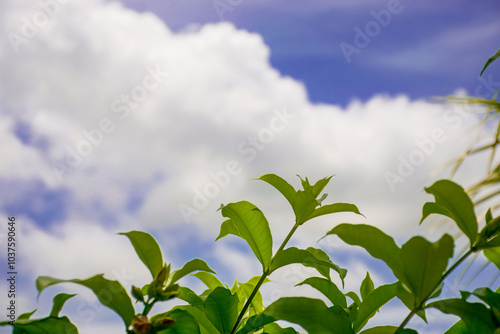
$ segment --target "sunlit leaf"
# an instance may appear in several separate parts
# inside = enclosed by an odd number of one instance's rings
[[[493,321],[491,313],[484,304],[478,303],[470,303],[460,298],[453,298],[455,299],[440,300],[429,304],[428,307],[433,307],[438,309],[444,313],[457,315],[463,320],[468,329],[473,330],[477,333],[493,333],[496,327]]]
[[[329,176],[329,177],[324,178],[317,181],[312,187],[311,192],[313,196],[313,197],[317,198],[329,182],[333,176]]]
[[[198,307],[202,307],[203,303],[203,301],[195,292],[190,289],[186,287],[179,287],[178,289],[178,293],[177,297],[180,299],[185,301],[189,303],[190,305]]]
[[[354,291],[350,291],[346,293],[345,292],[345,296],[349,297],[356,305],[361,305],[361,303],[362,303],[360,298]]]
[[[218,333],[218,330],[207,317],[207,316],[203,310],[203,307],[196,307],[189,305],[183,305],[181,306],[177,306],[173,309],[178,309],[183,310],[189,313],[196,321],[199,325],[200,332],[208,334],[214,334]]]
[[[351,212],[356,214],[361,215],[361,214],[356,206],[352,204],[346,203],[333,203],[335,204],[330,204],[322,206],[314,210],[314,211],[308,218],[308,220],[316,217],[328,214],[344,212]]]
[[[394,326],[378,326],[363,331],[359,334],[394,334],[398,327]],[[398,331],[397,334],[418,334],[418,332],[412,329],[405,329]]]
[[[297,334],[297,331],[291,327],[283,328],[276,323],[270,323],[272,324],[268,324],[263,327],[263,333],[261,334]]]
[[[277,269],[290,264],[297,263],[305,265],[317,269],[319,273],[323,275],[327,278],[329,278],[329,270],[332,269],[338,272],[343,281],[347,271],[344,269],[339,267],[329,260],[324,259],[320,256],[321,254],[314,251],[316,249],[310,248],[307,250],[299,249],[295,247],[291,247],[278,252],[275,256],[270,266],[269,273],[271,273]],[[325,269],[327,269],[326,274]]]
[[[403,267],[400,255],[400,249],[396,244],[393,238],[384,233],[375,227],[370,225],[360,224],[339,224],[325,235],[330,235],[334,234],[339,236],[343,241],[351,245],[361,246],[372,256],[385,262],[394,273],[396,277],[403,277]]]
[[[168,312],[160,314],[155,315],[150,319],[153,324],[154,325],[157,320],[163,317],[168,317],[174,319],[175,323],[169,328],[164,330],[160,330],[154,333],[163,334],[200,334],[200,329],[195,317],[188,312],[184,310],[180,309],[175,309]]]
[[[295,190],[289,183],[282,178],[274,174],[266,174],[256,179],[264,181],[268,183],[281,192],[283,196],[287,199],[289,203],[293,206],[293,202],[296,191]]]
[[[295,195],[293,201],[292,207],[296,217],[296,224],[302,224],[309,220],[315,209],[320,203],[316,199],[311,193],[300,190]]]
[[[297,286],[307,284],[314,288],[323,294],[324,296],[328,298],[333,305],[339,305],[347,309],[347,304],[346,299],[344,295],[333,282],[327,279],[318,277],[310,277],[302,282],[297,284]]]
[[[230,290],[221,287],[217,287],[207,297],[204,303],[204,310],[207,317],[214,326],[218,329],[220,333],[225,334],[230,332],[238,317],[238,298],[235,294],[231,294]]]
[[[48,317],[43,319],[29,320],[28,319],[24,320],[16,321],[14,327],[14,331],[19,333],[26,334],[77,334],[78,331],[75,325],[66,317],[57,318],[55,317]]]
[[[236,203],[231,203],[222,207],[221,211],[223,216],[231,219],[238,232],[238,236],[244,239],[249,245],[253,252],[264,268],[268,266],[272,256],[272,237],[268,222],[264,215],[256,206],[249,202],[245,201],[241,201]]]
[[[282,320],[297,324],[304,328],[308,333],[321,334],[352,334],[353,332],[346,313],[342,311],[339,313],[327,307],[323,301],[317,299],[313,299],[302,297],[288,297],[279,299],[273,303],[265,310],[263,314],[270,316],[277,320]]]
[[[84,286],[92,290],[102,304],[108,307],[117,313],[122,318],[127,328],[130,325],[132,320],[135,316],[135,311],[130,298],[126,291],[119,282],[106,279],[101,275],[97,275],[84,280],[78,279],[73,279],[67,280],[54,278],[46,276],[42,276],[37,278],[36,284],[39,294],[47,287],[56,284],[69,282],[70,283],[76,283]]]
[[[378,310],[389,301],[395,297],[397,292],[397,283],[393,283],[391,284],[383,285],[378,287],[370,292],[369,294],[364,297],[362,302],[358,309],[358,315],[356,321],[354,321],[353,326],[356,333],[366,324],[369,319],[373,317]]]
[[[185,264],[181,269],[177,270],[172,273],[172,280],[171,278],[170,284],[172,284],[176,282],[183,277],[195,271],[202,271],[206,272],[215,273],[206,263],[206,262],[200,259],[193,259]]]
[[[368,271],[364,279],[361,284],[360,289],[361,298],[364,300],[374,289],[374,284],[370,276]]]
[[[53,306],[51,311],[50,316],[55,318],[59,317],[59,313],[64,305],[66,301],[75,296],[77,294],[72,294],[60,293],[55,296],[53,300]]]
[[[476,333],[473,329],[471,330],[470,331],[462,320],[459,320],[443,334],[476,334]]]
[[[214,275],[212,273],[204,271],[201,271],[191,275],[196,277],[202,281],[210,290],[213,290],[217,287],[224,287],[223,283]]]
[[[251,295],[255,287],[258,283],[261,277],[255,276],[248,281],[243,283],[237,282],[238,289],[237,287],[238,296],[241,296],[240,300],[240,304],[246,302]],[[251,315],[261,313],[264,309],[263,299],[261,293],[257,291],[250,305]],[[263,282],[268,282],[269,280],[268,278]]]
[[[277,320],[272,316],[271,316],[264,314],[260,314],[258,315],[254,315],[250,317],[249,317],[244,326],[243,326],[238,330],[237,334],[246,334],[253,333],[257,330],[261,328],[265,325],[272,323]]]
[[[127,236],[131,242],[137,254],[143,263],[144,263],[151,273],[152,277],[155,278],[162,269],[164,264],[160,247],[154,238],[149,234],[144,232],[138,231],[132,231],[124,233],[119,233],[119,234]]]
[[[445,234],[440,240],[435,243],[431,243],[422,237],[418,236],[412,238],[401,247],[401,254],[403,261],[406,281],[416,298],[416,303],[418,304],[431,294],[441,279],[446,269],[449,260],[452,256],[454,247],[452,236]]]
[[[471,245],[476,241],[478,226],[473,204],[470,198],[461,186],[449,180],[440,180],[424,190],[428,193],[434,195],[435,199],[435,202],[426,203],[423,208],[423,213],[421,222],[431,214],[435,213],[447,216],[456,222],[457,226],[466,234],[470,241]]]

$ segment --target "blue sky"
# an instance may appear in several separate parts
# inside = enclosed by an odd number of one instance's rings
[[[247,199],[261,208],[269,220],[276,244],[286,236],[293,216],[285,201],[262,182],[248,180],[267,173],[277,173],[298,188],[297,173],[312,180],[336,174],[327,190],[331,202],[354,202],[367,218],[339,215],[302,227],[289,245],[322,248],[349,271],[345,289],[356,289],[369,269],[377,286],[392,281],[392,274],[381,264],[331,236],[315,243],[338,222],[369,223],[395,236],[400,245],[414,232],[435,240],[443,233],[457,234],[450,223],[433,230],[438,218],[419,226],[422,204],[432,199],[422,188],[449,174],[435,172],[444,164],[460,154],[476,137],[467,130],[478,118],[462,107],[439,104],[431,99],[435,95],[466,94],[489,97],[500,85],[496,62],[479,78],[484,61],[497,50],[500,24],[496,18],[499,5],[494,1],[471,2],[375,1],[234,1],[225,13],[217,12],[212,1],[121,1],[96,0],[62,3],[47,0],[38,4],[24,0],[0,3],[0,154],[0,215],[15,216],[19,224],[21,285],[19,303],[23,311],[47,309],[55,289],[42,296],[37,305],[34,278],[40,274],[79,279],[103,272],[109,278],[126,279],[124,285],[148,283],[148,274],[125,239],[115,232],[142,230],[152,233],[161,243],[166,259],[177,267],[195,257],[205,258],[225,282],[244,281],[259,273],[259,266],[244,243],[228,237],[214,243],[223,219],[217,210],[221,204]],[[68,313],[85,333],[122,333],[119,319],[99,309],[92,296],[81,290],[82,299],[68,304]],[[275,274],[264,292],[268,304],[281,296],[305,294],[319,297],[305,287],[293,287],[312,272],[293,267]],[[433,312],[430,327],[416,321],[411,325],[426,333],[439,333],[454,320]],[[480,161],[466,165],[456,178],[466,186],[485,173]],[[495,278],[499,270],[490,266],[470,286],[451,280],[445,293],[472,287]],[[394,322],[408,312],[395,301],[371,325]],[[86,307],[99,319],[91,322],[77,312]],[[471,266],[475,270],[485,261],[480,256]],[[193,279],[187,281],[199,290],[202,285]],[[410,165],[410,172],[401,172],[402,164]],[[5,242],[5,231],[0,231],[0,243]],[[400,175],[394,182],[388,175]]]
[[[473,91],[478,83],[478,75],[486,58],[497,50],[497,33],[500,28],[497,18],[499,4],[495,1],[484,1],[479,4],[467,1],[432,3],[412,0],[375,2],[347,1],[336,2],[308,1],[307,5],[300,1],[274,1],[270,4],[265,2],[235,1],[236,6],[216,6],[211,1],[197,1],[186,3],[179,1],[125,1],[124,4],[135,10],[152,12],[160,16],[175,31],[180,31],[190,24],[216,23],[221,21],[220,12],[224,21],[232,22],[236,27],[260,34],[271,49],[271,64],[282,73],[304,83],[312,102],[345,105],[354,98],[366,100],[375,94],[384,93],[393,95],[407,94],[412,98],[427,98],[431,96],[452,94],[459,87]],[[366,33],[367,24],[375,36],[368,36],[368,45],[358,48],[360,53],[349,53],[349,64],[340,46],[343,42],[355,47],[356,26]],[[371,25],[371,21],[378,22],[379,32]],[[388,11],[388,6],[393,6],[393,12]]]

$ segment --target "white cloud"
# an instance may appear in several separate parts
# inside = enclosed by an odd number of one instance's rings
[[[135,229],[158,229],[185,223],[178,205],[191,206],[197,213],[189,218],[202,238],[214,240],[223,218],[216,211],[220,204],[249,198],[268,215],[277,243],[285,237],[293,219],[286,202],[266,184],[248,179],[267,173],[278,173],[298,187],[297,173],[313,180],[337,173],[327,190],[330,201],[356,203],[368,219],[346,215],[321,219],[302,228],[293,242],[297,244],[312,244],[339,221],[362,222],[376,225],[393,234],[406,234],[417,229],[421,205],[429,197],[420,191],[428,173],[457,154],[468,139],[458,131],[473,121],[440,106],[424,101],[411,101],[404,96],[393,97],[378,95],[366,102],[353,101],[347,108],[330,105],[314,105],[309,102],[304,86],[291,78],[281,76],[269,63],[270,51],[259,35],[236,29],[229,23],[207,25],[189,32],[173,34],[163,22],[151,14],[139,14],[112,3],[95,0],[62,4],[57,14],[15,53],[7,39],[0,40],[0,101],[0,137],[5,145],[0,148],[4,162],[0,166],[0,179],[42,181],[50,187],[67,190],[72,195],[67,221],[49,231],[36,226],[41,222],[27,222],[22,230],[26,265],[32,273],[66,277],[82,277],[105,271],[111,275],[124,268],[140,281],[147,280],[148,275],[140,262],[128,261],[136,256],[125,237],[119,237],[111,232]],[[429,141],[437,128],[447,140],[427,146],[428,154],[420,154],[421,162],[392,193],[383,174],[388,171],[398,173],[399,155],[408,160],[414,151],[423,150],[415,141]],[[30,18],[42,9],[26,1],[0,3],[3,32],[22,33],[24,17]],[[223,245],[216,245],[213,252],[225,267],[237,262],[237,273],[247,278],[259,273],[247,261],[247,255]],[[15,133],[15,123],[21,121],[29,124],[34,135],[48,141],[47,150],[24,144]],[[67,164],[68,152],[86,149],[89,155],[75,157],[60,183],[53,168],[54,161]],[[102,213],[116,216],[117,226],[104,228],[95,223],[107,225],[104,219],[91,222]]]

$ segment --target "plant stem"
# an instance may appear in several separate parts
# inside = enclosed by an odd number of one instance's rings
[[[150,304],[149,301],[148,299],[148,301],[145,305],[144,309],[142,313],[143,316],[147,316],[150,311],[155,303],[156,301],[157,300],[153,300]]]
[[[406,318],[403,321],[397,329],[394,334],[395,334],[402,330],[415,314],[420,310],[421,310],[424,305],[434,292],[449,274],[453,271],[469,256],[475,251],[471,248],[456,262],[447,270],[436,285],[423,299],[417,306],[413,308]]]
[[[263,271],[263,273],[244,306],[239,315],[236,322],[231,331],[230,334],[234,334],[238,327],[253,299],[269,274],[269,269],[274,258],[274,255],[269,264]],[[300,225],[296,223],[290,231],[278,250],[275,255],[284,249],[284,248],[292,236]]]

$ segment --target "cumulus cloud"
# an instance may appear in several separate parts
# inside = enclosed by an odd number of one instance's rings
[[[58,202],[65,214],[56,226],[46,227],[43,214],[25,216],[26,223],[22,230],[26,268],[34,276],[44,273],[64,277],[88,276],[103,271],[131,270],[139,281],[147,280],[147,273],[138,262],[127,240],[113,233],[131,228],[163,232],[180,224],[187,224],[204,240],[215,240],[222,218],[216,211],[220,204],[246,199],[256,203],[268,215],[276,242],[283,239],[291,224],[292,215],[281,195],[263,183],[248,180],[266,173],[278,173],[298,186],[297,173],[312,180],[336,174],[327,190],[330,201],[356,203],[368,219],[343,214],[337,218],[324,218],[302,228],[292,243],[305,244],[318,239],[337,222],[347,221],[373,224],[393,233],[407,233],[417,228],[421,205],[428,197],[418,191],[425,182],[429,172],[457,154],[469,138],[460,131],[475,120],[473,116],[426,101],[411,101],[407,97],[378,95],[365,102],[354,101],[346,107],[309,103],[304,85],[279,73],[269,62],[270,51],[260,35],[237,29],[229,23],[212,24],[180,33],[173,33],[166,24],[152,14],[131,11],[114,2],[92,1],[64,3],[52,8],[53,15],[43,25],[36,19],[46,10],[27,1],[5,2],[0,4],[3,35],[0,51],[0,134],[3,162],[0,166],[0,181],[25,186],[32,183],[44,185],[33,189],[31,196],[43,196],[42,188],[66,194],[67,198]],[[252,275],[245,262],[249,255],[223,245],[214,248],[213,254],[229,269],[230,263],[238,263],[236,272],[248,278]],[[175,238],[168,238],[172,243],[167,247],[197,247],[187,244],[175,245]],[[30,38],[25,35],[32,25],[37,29]],[[9,206],[0,208],[9,216]]]

